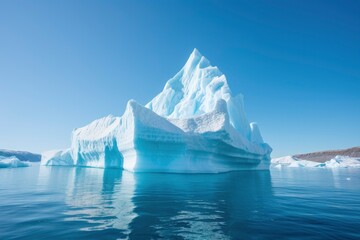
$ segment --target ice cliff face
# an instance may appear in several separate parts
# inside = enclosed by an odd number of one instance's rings
[[[110,168],[121,168],[131,171],[188,172],[220,172],[244,169],[261,169],[268,168],[271,149],[262,139],[258,126],[254,123],[249,124],[245,115],[242,95],[233,97],[224,75],[195,49],[190,56],[184,67],[172,78],[167,82],[163,90],[144,107],[133,100],[129,101],[122,117],[109,116],[95,121],[86,126],[73,130],[71,148],[63,151],[54,151],[43,153],[42,165],[68,165]]]
[[[112,115],[96,120],[84,127],[75,129],[72,134],[71,154],[73,158],[74,165],[94,167],[111,168],[121,168],[122,166],[123,158],[118,149],[117,138],[119,131],[121,118],[110,116]]]

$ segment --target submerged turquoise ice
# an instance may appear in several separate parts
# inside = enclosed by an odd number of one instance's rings
[[[46,152],[42,154],[42,165],[60,165],[111,168],[120,168],[135,172],[174,172],[213,173],[247,169],[268,169],[272,149],[263,140],[258,127],[256,123],[249,123],[245,114],[242,95],[233,96],[229,87],[225,76],[217,67],[211,66],[210,62],[195,49],[190,56],[183,68],[172,78],[167,82],[162,92],[144,106],[133,100],[128,101],[125,112],[121,117],[109,116],[96,120],[84,127],[75,129],[72,134],[71,148],[64,150]]]

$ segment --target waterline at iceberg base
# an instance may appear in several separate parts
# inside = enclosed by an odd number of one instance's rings
[[[135,172],[170,172],[213,173],[249,169],[268,169],[270,162],[270,154],[272,150],[268,144],[264,143],[258,127],[256,123],[249,123],[244,112],[243,98],[241,94],[233,97],[225,76],[195,49],[194,49],[183,68],[172,78],[167,82],[162,92],[144,106],[133,100],[128,101],[125,112],[122,117],[109,116],[96,120],[84,127],[75,129],[72,134],[71,148],[63,150],[46,152],[42,154],[41,164],[49,166],[75,166],[109,168],[119,168]]]

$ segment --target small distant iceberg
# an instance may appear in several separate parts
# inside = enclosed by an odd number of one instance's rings
[[[73,157],[72,159],[70,149],[67,149],[63,150],[55,150],[47,151],[42,153],[42,159],[41,163],[42,165],[51,166],[73,166],[74,164]]]
[[[293,156],[288,156],[277,158],[272,159],[271,162],[271,167],[278,168],[288,167],[289,168],[297,168],[301,167],[312,168],[360,168],[360,158],[351,157],[347,156],[342,156],[338,155],[333,158],[329,160],[322,163],[307,160],[299,159]]]
[[[211,65],[207,59],[194,49],[183,68],[172,78],[165,85],[162,91],[144,106],[133,100],[129,100],[124,113],[121,117],[109,116],[96,120],[86,126],[75,129],[72,133],[71,147],[67,149],[58,151],[49,151],[42,154],[41,164],[48,166],[74,166],[108,168],[119,168],[134,172],[172,172],[213,173],[249,169],[269,169],[271,147],[263,141],[258,125],[247,120],[244,109],[243,98],[241,94],[233,96],[224,74],[216,67]]]
[[[28,162],[20,161],[17,157],[13,156],[9,157],[0,156],[0,168],[14,168],[25,167],[29,167],[30,165],[30,163]]]

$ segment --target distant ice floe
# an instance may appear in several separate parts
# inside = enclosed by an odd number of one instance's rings
[[[271,161],[271,167],[277,168],[290,167],[290,168],[294,167],[327,168],[360,168],[360,158],[356,158],[345,156],[337,156],[332,159],[322,163],[306,160],[298,159],[292,156],[284,156],[286,157],[274,158]]]
[[[0,156],[0,168],[12,168],[25,167],[29,167],[30,165],[30,163],[29,162],[25,162],[21,161],[17,158],[15,156],[7,157]]]

